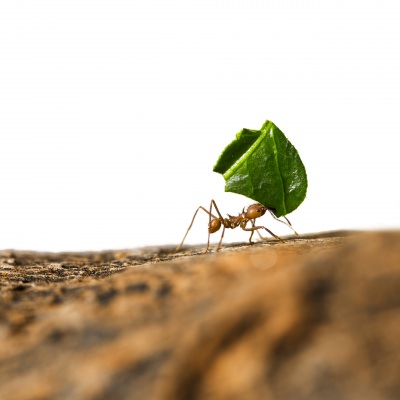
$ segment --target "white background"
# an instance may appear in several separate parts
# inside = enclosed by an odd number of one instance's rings
[[[294,1],[147,0],[139,1],[105,0],[29,1],[1,0],[0,8],[0,248],[47,250],[90,250],[179,243],[197,206],[208,206],[211,198],[215,199],[222,213],[236,214],[252,201],[236,194],[224,193],[224,179],[211,170],[220,153],[241,128],[259,129],[267,118],[276,123],[298,150],[308,172],[309,188],[306,200],[289,218],[300,233],[337,229],[399,228],[400,204],[399,174],[400,170],[400,2],[392,0]],[[206,241],[208,220],[204,212],[198,219],[188,238],[189,243]],[[226,242],[247,240],[248,235],[239,230],[226,233]],[[262,221],[278,234],[291,233],[283,226],[278,226],[266,215]]]

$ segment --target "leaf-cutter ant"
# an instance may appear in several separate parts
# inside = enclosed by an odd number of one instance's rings
[[[222,227],[222,232],[220,240],[216,249],[216,252],[220,250],[225,231],[225,229],[233,229],[240,227],[242,230],[251,232],[249,240],[250,244],[254,243],[251,240],[254,233],[256,231],[261,239],[264,239],[259,232],[260,229],[264,229],[275,238],[280,241],[284,241],[280,237],[276,235],[264,226],[256,226],[255,221],[258,218],[262,216],[268,211],[269,211],[273,218],[289,227],[298,236],[297,232],[293,228],[289,220],[284,216],[286,222],[281,220],[275,216],[274,209],[270,208],[258,203],[250,205],[246,210],[243,208],[242,212],[237,216],[232,216],[228,214],[228,218],[223,218],[214,200],[211,199],[209,211],[200,205],[196,211],[182,241],[175,251],[176,253],[181,249],[186,238],[192,226],[197,214],[200,209],[204,211],[209,215],[208,234],[208,238],[207,247],[204,253],[207,253],[210,246],[210,235],[218,231]],[[212,212],[213,206],[219,216],[215,216]],[[251,227],[246,227],[249,222],[251,223]]]

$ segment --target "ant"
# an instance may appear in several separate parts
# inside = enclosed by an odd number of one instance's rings
[[[274,213],[275,209],[267,207],[261,204],[257,203],[250,205],[245,212],[244,207],[241,213],[237,216],[232,216],[228,214],[228,218],[223,218],[214,200],[211,200],[209,211],[200,205],[196,211],[182,241],[175,251],[176,253],[181,249],[186,238],[192,226],[198,211],[201,209],[209,215],[208,234],[208,238],[207,247],[204,253],[207,253],[210,245],[210,235],[218,231],[222,227],[222,232],[220,240],[216,249],[216,252],[220,250],[222,241],[226,228],[234,229],[240,227],[242,230],[251,232],[249,240],[250,244],[254,244],[251,240],[255,231],[259,234],[260,239],[264,239],[259,232],[259,229],[264,229],[279,241],[283,242],[283,240],[264,226],[256,226],[255,221],[258,218],[263,216],[268,210],[273,217],[273,218],[289,227],[298,237],[298,233],[293,228],[289,220],[284,216],[286,222],[276,217]],[[212,215],[212,208],[214,207],[218,216]],[[248,228],[246,227],[249,222],[251,223],[252,227]]]

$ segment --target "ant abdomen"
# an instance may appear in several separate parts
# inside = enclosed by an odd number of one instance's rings
[[[210,221],[208,229],[209,231],[209,233],[213,233],[217,232],[220,228],[221,227],[221,223],[220,219],[216,218]]]

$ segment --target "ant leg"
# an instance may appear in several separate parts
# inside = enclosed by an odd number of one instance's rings
[[[218,214],[219,217],[222,221],[224,219],[221,214],[214,200],[211,200],[210,208],[210,212],[211,214],[212,206],[213,205],[215,209]],[[216,218],[215,216],[214,218]]]
[[[248,231],[255,231],[259,229],[264,229],[274,237],[278,240],[282,242],[284,242],[280,237],[276,235],[271,231],[267,228],[263,226],[254,226],[251,228],[242,228],[243,230]]]
[[[217,218],[212,214],[212,207],[213,203],[215,204],[214,200],[211,200],[210,204],[210,208],[208,213],[209,215],[209,222],[208,226],[210,229],[211,224],[211,216],[213,216],[213,218]],[[207,253],[210,245],[210,230],[209,228],[208,231],[208,237],[207,246],[205,252],[206,253]],[[216,208],[218,212],[219,213],[218,209]]]
[[[253,236],[254,232],[254,230],[252,230],[251,229],[251,234],[249,239],[249,243],[252,244],[254,243],[251,240]],[[260,234],[259,230],[255,230],[257,233],[258,235],[261,240],[265,240],[265,238]],[[255,226],[255,219],[251,219],[250,222],[251,222],[253,229]]]
[[[280,237],[276,235],[271,231],[265,227],[260,227],[263,228],[268,232],[274,237],[278,240],[282,242],[284,242],[284,240],[280,238]]]
[[[261,240],[265,240],[265,238],[260,234],[259,230],[256,230],[256,231],[258,235]],[[255,218],[253,221],[253,227],[255,227]]]
[[[252,239],[254,232],[254,230],[251,230],[251,234],[249,240],[250,245],[254,244],[253,243],[251,239]],[[255,223],[254,220],[251,220],[252,225],[253,229],[255,227]],[[258,233],[258,230],[257,231]]]
[[[291,222],[290,222],[286,216],[283,216],[284,219],[285,217],[285,219],[290,226],[292,226]]]
[[[288,219],[284,216],[282,217],[288,222],[283,221],[276,217],[274,213],[269,209],[268,210],[274,219],[286,225],[287,226],[294,232],[295,236],[299,236],[297,232],[296,232],[292,226],[292,225]]]
[[[212,198],[210,205],[210,212],[209,223],[211,223],[211,215],[212,207],[213,205],[219,217],[220,221],[224,221],[224,219],[221,214],[217,206],[215,201]],[[223,228],[220,240],[216,249],[216,253],[217,252],[220,250],[222,242],[224,235],[225,230],[225,226],[223,223]],[[209,247],[209,241],[208,239],[208,246],[207,244],[206,254]],[[210,238],[210,232],[208,238],[209,240]]]
[[[217,249],[216,247],[216,251],[217,253],[220,249],[223,237],[224,237],[225,227],[224,225],[223,228],[220,240]]]
[[[194,214],[194,215],[190,224],[182,241],[178,247],[176,248],[175,253],[179,251],[183,245],[184,242],[192,226],[196,216],[199,210],[201,209],[207,213],[207,215],[208,213],[211,220],[211,215],[213,218],[217,218],[214,215],[210,214],[210,212],[203,207],[201,206],[199,206]]]

